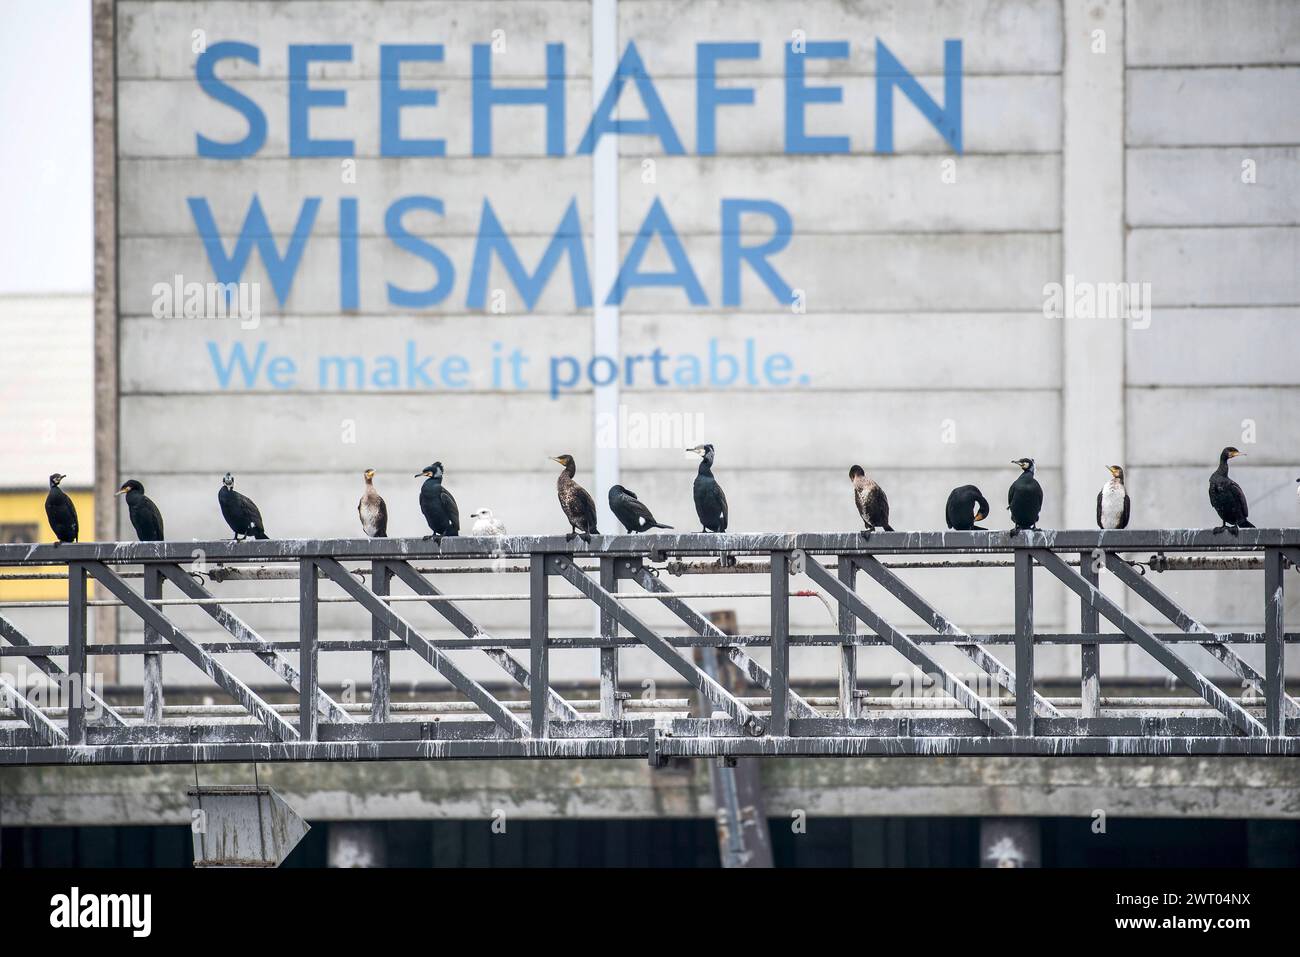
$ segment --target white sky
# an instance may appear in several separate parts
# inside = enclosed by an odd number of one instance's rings
[[[0,150],[0,293],[89,293],[93,287],[93,222],[90,0],[0,0],[0,129],[5,131],[5,144]]]

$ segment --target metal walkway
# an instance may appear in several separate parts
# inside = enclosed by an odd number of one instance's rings
[[[1300,705],[1284,690],[1284,649],[1299,636],[1284,632],[1284,572],[1300,562],[1300,529],[1244,529],[1236,536],[1200,530],[873,533],[598,536],[589,544],[552,537],[169,543],[0,545],[0,576],[67,576],[67,602],[0,602],[0,764],[45,764],[550,758],[641,758],[657,765],[675,757],[918,755],[1300,755]],[[1009,634],[967,633],[897,571],[915,562],[908,579],[924,576],[924,568],[1001,564],[1014,567],[1015,631]],[[1156,585],[1147,569],[1231,568],[1261,577],[1263,633],[1217,633],[1207,629]],[[1191,699],[1103,699],[1099,648],[1114,642],[1133,644],[1158,661]],[[645,647],[699,693],[710,717],[695,716],[684,700],[632,701],[619,687],[619,648]],[[859,688],[858,648],[888,645],[933,685],[927,698],[872,699]],[[237,705],[234,719],[206,720],[215,709],[164,707],[163,662],[173,654],[192,662]],[[395,706],[390,698],[391,655],[412,652],[443,677],[464,701]],[[1079,698],[1048,700],[1033,687],[1035,647],[1048,643],[1082,646]],[[86,681],[91,656],[143,657],[142,707],[110,706]],[[371,702],[340,703],[318,681],[320,655],[361,650],[371,655]],[[766,635],[727,635],[692,606],[693,599],[761,596],[771,609]],[[839,646],[839,695],[807,698],[790,684],[790,658],[809,645]],[[548,668],[554,653],[599,648],[599,700],[566,700],[551,685]],[[1034,586],[1047,576],[1080,597],[1079,632],[1042,632],[1034,626]],[[88,644],[89,608],[117,604],[144,623],[144,643]],[[527,601],[530,626],[525,636],[490,636],[465,609],[478,601]],[[298,639],[268,642],[235,611],[259,603],[297,604]],[[222,662],[231,654],[254,655],[297,700],[289,707],[269,703]],[[320,609],[329,601],[363,608],[372,623],[369,639],[321,640]],[[559,600],[585,602],[599,609],[599,635],[552,637],[548,615]],[[855,587],[860,575],[874,581],[929,627],[918,635],[892,625]],[[666,583],[681,574],[763,576],[768,586],[758,592],[692,592]],[[13,623],[18,607],[66,606],[66,640],[26,634]],[[791,595],[825,600],[839,627],[817,634],[791,634]],[[457,664],[469,653],[484,653],[520,688],[514,700],[496,695]],[[691,658],[700,647],[717,649],[754,685],[755,697],[734,693]],[[1098,588],[1104,574],[1170,621],[1170,631],[1153,632]],[[247,579],[297,581],[296,597],[217,596],[210,585]],[[1231,695],[1188,664],[1183,650],[1192,644],[1206,650],[1240,679],[1240,696]],[[447,588],[458,572],[495,573],[517,591],[456,594]],[[408,602],[431,606],[461,637],[429,637],[402,614]],[[229,635],[222,642],[193,636],[174,620],[184,606],[198,608]],[[60,694],[52,705],[9,676],[23,658]],[[955,647],[985,681],[957,675],[932,654],[940,644]],[[650,626],[636,610],[648,603],[665,607],[681,625],[670,632]],[[1263,643],[1263,671],[1256,670],[1236,649]],[[768,649],[770,666],[755,660],[753,648]],[[1119,633],[1098,633],[1104,617]],[[990,648],[1010,645],[1004,662]]]

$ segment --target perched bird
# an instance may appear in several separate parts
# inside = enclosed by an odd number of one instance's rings
[[[990,510],[989,504],[977,487],[973,485],[965,485],[956,488],[951,491],[947,501],[945,511],[947,527],[956,530],[987,530],[974,523],[988,518]]]
[[[387,537],[388,513],[386,503],[373,485],[374,469],[366,469],[363,474],[365,485],[363,493],[358,504],[358,514],[364,533],[371,538],[380,538]]]
[[[1248,505],[1246,497],[1240,486],[1228,476],[1228,460],[1246,454],[1233,447],[1225,447],[1221,453],[1219,466],[1211,476],[1209,482],[1209,494],[1210,502],[1223,523],[1212,531],[1217,534],[1228,528],[1234,536],[1239,528],[1255,528],[1248,520]]]
[[[234,490],[234,477],[227,471],[222,480],[222,487],[219,491],[218,498],[223,517],[234,533],[234,540],[238,541],[247,536],[263,540],[268,539],[259,509],[251,499]]]
[[[115,495],[125,495],[130,520],[140,542],[165,541],[163,517],[155,503],[145,495],[144,486],[138,481],[133,479],[125,482]]]
[[[634,533],[648,531],[654,528],[671,529],[672,526],[657,522],[647,506],[640,501],[635,493],[620,485],[614,485],[609,490],[608,499],[611,510],[628,532]]]
[[[1130,499],[1125,487],[1123,467],[1113,465],[1107,467],[1113,477],[1098,492],[1096,510],[1096,519],[1099,529],[1123,529],[1127,527],[1130,514]]]
[[[1040,485],[1034,477],[1035,463],[1033,459],[1023,458],[1011,462],[1022,470],[1022,474],[1010,485],[1008,492],[1008,508],[1011,513],[1014,525],[1011,534],[1015,534],[1024,529],[1036,530],[1043,500],[1043,492]]]
[[[460,523],[458,506],[453,496],[443,485],[444,468],[440,462],[436,462],[413,476],[426,478],[421,488],[419,498],[421,510],[433,533],[424,539],[440,539],[443,535],[455,536],[459,535]]]
[[[57,472],[49,476],[49,490],[45,504],[46,515],[50,526],[60,543],[72,543],[78,541],[79,527],[76,509],[72,499],[58,486],[66,476]]]
[[[702,525],[702,531],[722,533],[726,532],[729,518],[726,496],[713,475],[712,468],[715,458],[714,446],[710,444],[703,444],[685,451],[699,454],[702,458],[693,487],[693,497],[697,513]]]
[[[571,541],[575,535],[580,535],[585,542],[589,542],[591,534],[599,534],[597,526],[597,510],[593,497],[574,480],[576,465],[572,455],[564,454],[551,459],[562,465],[563,470],[557,479],[557,494],[562,509],[571,527],[571,532],[565,536],[567,541]]]
[[[487,508],[481,508],[471,513],[470,517],[475,520],[472,529],[473,536],[490,537],[499,537],[508,534],[505,525],[499,518],[495,517],[492,511]]]
[[[865,525],[863,535],[867,536],[878,527],[882,528],[886,531],[894,531],[889,522],[889,502],[883,490],[874,480],[866,476],[865,470],[859,465],[854,464],[848,472],[853,487],[855,506]]]

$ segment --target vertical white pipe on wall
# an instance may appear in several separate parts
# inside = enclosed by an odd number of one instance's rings
[[[607,135],[600,138],[592,156],[593,210],[593,318],[592,335],[593,355],[609,356],[617,363],[621,362],[619,336],[620,314],[618,306],[606,305],[604,301],[617,275],[619,251],[619,169],[618,136]],[[593,444],[594,468],[590,490],[597,502],[600,530],[608,535],[621,530],[608,506],[607,493],[610,486],[619,482],[621,437],[617,430],[620,387],[617,376],[611,384],[593,387]],[[592,74],[591,81],[593,113],[617,68],[618,58],[618,0],[592,0]]]

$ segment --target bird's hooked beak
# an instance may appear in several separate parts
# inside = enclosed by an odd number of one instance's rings
[[[550,460],[562,465],[566,464],[558,457],[552,456]]]
[[[124,486],[114,493],[115,496],[126,494],[128,491],[128,487]]]
[[[1246,453],[1239,451],[1234,451],[1229,454],[1229,458],[1233,458],[1246,455]]]
[[[1112,466],[1107,466],[1108,470],[1112,475],[1114,477],[1118,477],[1121,471],[1119,466],[1111,465]]]
[[[432,477],[432,472],[427,469],[423,471],[415,474],[413,477]]]
[[[975,517],[976,522],[984,520],[988,517],[986,513],[982,512],[978,512]]]
[[[694,453],[703,456],[705,453],[703,446],[696,446],[698,447],[689,448],[684,451],[690,453]]]

